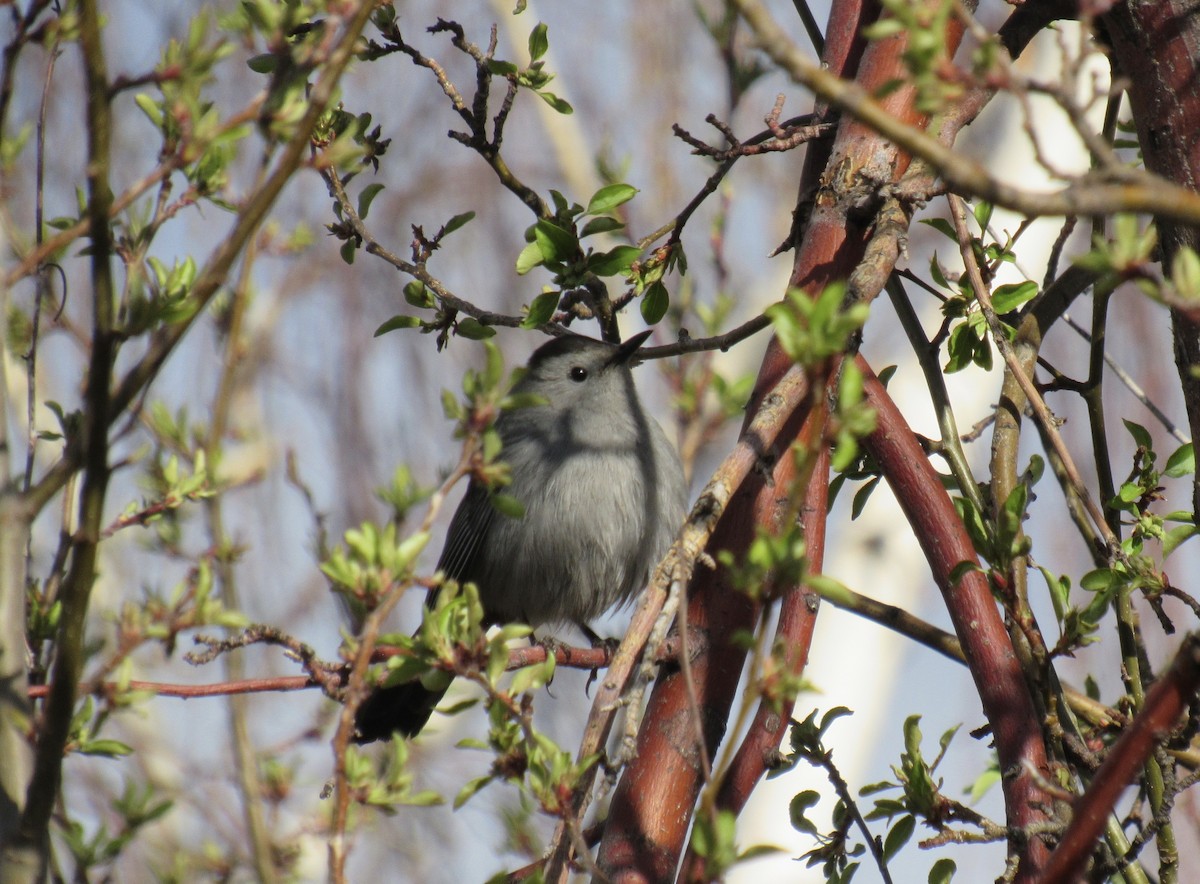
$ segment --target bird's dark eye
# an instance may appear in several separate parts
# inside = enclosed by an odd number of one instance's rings
[[[576,382],[584,382],[588,377],[588,370],[582,366],[572,366],[569,371],[569,377]]]

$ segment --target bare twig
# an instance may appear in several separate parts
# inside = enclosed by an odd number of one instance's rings
[[[970,234],[966,227],[965,211],[961,198],[951,194],[949,198],[954,222],[971,282],[996,346],[1029,402],[1041,429],[1050,441],[1063,464],[1074,491],[1078,494],[1095,526],[1105,543],[1110,556],[1119,555],[1120,544],[1095,502],[1058,431],[1055,419],[1032,380],[1022,369],[992,305],[989,292],[981,277],[970,248]]]

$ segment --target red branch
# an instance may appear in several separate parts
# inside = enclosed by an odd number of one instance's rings
[[[246,679],[207,684],[189,684],[156,682],[133,680],[119,685],[115,682],[102,682],[91,693],[98,695],[112,695],[119,690],[146,691],[162,696],[178,697],[183,699],[253,693],[295,691],[319,686],[317,682],[308,676],[283,676],[277,677]],[[28,690],[29,699],[41,699],[49,693],[49,685],[31,685]]]
[[[857,362],[864,374],[867,400],[877,412],[877,429],[863,442],[884,474],[915,533],[941,591],[994,737],[1002,774],[1010,836],[1010,851],[1022,857],[1015,881],[1035,881],[1049,854],[1044,843],[1028,834],[1046,819],[1050,799],[1038,784],[1050,777],[1039,720],[1026,682],[985,575],[978,571],[967,572],[954,584],[950,575],[963,561],[977,562],[976,554],[951,501],[911,429],[864,359]]]
[[[689,634],[706,636],[708,647],[690,661],[690,675],[697,694],[691,695],[684,672],[678,666],[663,670],[655,684],[638,737],[637,754],[618,783],[597,860],[599,867],[611,881],[667,880],[673,877],[691,821],[695,801],[708,774],[701,759],[711,756],[723,735],[746,656],[745,645],[734,640],[735,635],[754,629],[759,606],[731,584],[726,568],[699,570],[692,584],[687,616]],[[800,479],[795,474],[795,458],[780,455],[769,478],[762,473],[752,474],[740,488],[709,542],[708,550],[746,550],[754,538],[757,525],[771,526],[784,508],[778,499]],[[813,412],[802,406],[789,419],[780,434],[780,446],[801,436],[799,424]],[[809,445],[824,437],[824,414],[803,424]],[[699,706],[705,749],[702,753],[694,713]]]
[[[697,697],[689,696],[687,682],[678,671],[664,672],[656,683],[639,737],[638,754],[618,783],[597,861],[602,872],[615,883],[673,878],[705,775],[701,760],[711,756],[724,731],[746,653],[733,637],[756,624],[757,608],[729,584],[728,575],[719,570],[698,572],[689,591],[687,622],[709,633],[710,652],[698,656],[691,666]],[[897,182],[909,166],[909,157],[851,118],[842,118],[833,144],[819,142],[809,146],[801,178],[797,223],[790,242],[797,250],[790,283],[814,295],[836,280],[846,280],[863,259],[872,220],[862,201],[886,182]],[[906,37],[899,35],[863,45],[860,28],[879,16],[879,5],[869,0],[833,3],[824,63],[836,75],[853,78],[870,93],[887,92],[880,100],[887,111],[912,126],[928,122],[915,108],[913,87],[889,88],[905,78],[902,58]],[[759,479],[741,490],[722,519],[708,546],[709,550],[746,551],[758,526],[769,528],[782,512],[777,488],[807,487],[808,476],[796,477],[783,467],[793,459],[785,457],[776,466],[769,485]],[[772,340],[761,368],[748,412],[748,420],[791,363]],[[805,415],[797,414],[781,437],[777,452],[799,433]],[[803,423],[808,440],[823,438],[824,417]],[[812,389],[823,391],[828,365],[812,371]],[[955,24],[945,38],[950,52],[957,46],[962,34]],[[705,746],[697,745],[697,725],[691,716],[698,706]]]
[[[193,698],[254,693],[295,691],[323,686],[309,675],[255,678],[204,684],[186,684],[132,680],[122,684],[112,681],[100,683],[91,693],[98,695],[111,695],[120,690],[147,691],[162,696]],[[613,649],[604,646],[594,647],[555,646],[553,652],[558,667],[591,670],[607,667],[613,655]],[[549,652],[542,644],[510,649],[506,672],[545,661]],[[675,659],[680,649],[679,636],[671,636],[663,644],[657,657],[663,661]],[[373,661],[379,662],[404,653],[400,648],[378,647],[373,655]],[[43,684],[28,687],[29,699],[40,699],[47,695],[50,686]],[[333,666],[330,671],[344,686],[347,673],[346,666]],[[689,649],[694,653],[702,636],[690,636]]]
[[[795,704],[795,697],[785,700],[760,699],[759,707],[722,783],[716,799],[717,809],[740,813],[758,782],[776,758]],[[783,646],[782,667],[791,678],[800,676],[806,666],[813,636],[820,598],[803,585],[793,587],[784,595],[776,629],[776,643]],[[822,446],[809,483],[801,516],[804,532],[808,572],[819,574],[823,566],[829,480],[829,451],[827,446]],[[703,861],[690,848],[679,880],[700,881],[708,879]]]
[[[740,812],[753,789],[777,753],[794,706],[794,697],[785,703],[762,701],[718,794],[717,807]],[[789,676],[798,677],[804,672],[815,628],[819,597],[802,584],[788,591],[782,600],[775,639],[783,645],[785,656],[781,662]],[[823,566],[829,480],[829,450],[823,447],[808,487],[802,518],[808,571],[819,575]]]
[[[1108,752],[1102,765],[1096,772],[1088,789],[1074,804],[1072,821],[1052,855],[1040,884],[1064,884],[1078,880],[1111,811],[1122,792],[1135,781],[1152,752],[1179,722],[1181,717],[1200,689],[1200,635],[1194,633],[1186,637],[1170,668],[1147,692],[1143,708]]]
[[[1160,0],[1154,3],[1115,3],[1103,19],[1112,47],[1116,71],[1128,80],[1127,92],[1146,168],[1186,188],[1200,191],[1200,93],[1195,86],[1200,75],[1200,19],[1189,0]],[[1200,320],[1190,311],[1171,307],[1174,354],[1192,437],[1200,437],[1200,379],[1192,369],[1200,362]],[[1156,219],[1166,268],[1183,246],[1200,250],[1200,229],[1163,219]],[[1193,482],[1193,511],[1200,511],[1200,481]]]

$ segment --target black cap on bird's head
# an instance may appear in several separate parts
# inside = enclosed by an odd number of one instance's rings
[[[564,334],[540,346],[530,357],[528,365],[531,369],[548,360],[559,356],[601,350],[609,351],[609,355],[604,363],[604,367],[633,364],[634,357],[651,334],[653,330],[645,330],[631,337],[619,344],[613,344],[573,333]]]

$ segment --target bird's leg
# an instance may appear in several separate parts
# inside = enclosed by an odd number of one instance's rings
[[[602,638],[584,622],[577,622],[577,626],[588,640],[593,648],[603,648],[613,654],[620,643],[620,639],[615,637],[606,638]]]
[[[531,644],[535,646],[541,647],[545,650],[547,657],[556,656],[558,651],[570,647],[567,643],[551,635],[539,637],[534,632],[530,637]],[[551,675],[550,679],[546,682],[545,687],[548,693],[553,696],[551,688],[555,675]]]
[[[548,656],[555,656],[558,651],[571,647],[570,645],[554,636],[550,635],[540,637],[535,634],[531,635],[531,645],[544,648]]]
[[[594,648],[603,648],[607,653],[608,659],[612,657],[620,643],[620,639],[616,637],[602,638],[584,622],[580,621],[575,623]],[[585,695],[590,697],[590,689],[598,677],[599,668],[593,668],[585,686]]]

